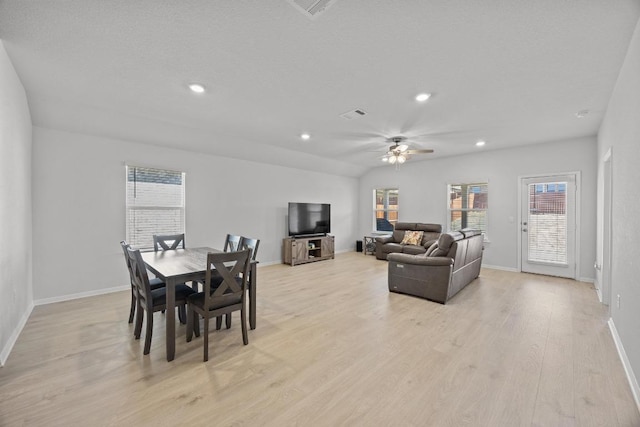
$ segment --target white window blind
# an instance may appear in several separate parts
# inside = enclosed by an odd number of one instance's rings
[[[532,262],[542,262],[562,264],[567,264],[567,214],[566,209],[567,201],[567,182],[554,182],[550,183],[528,184],[529,192],[528,233],[528,260]]]
[[[153,234],[177,234],[184,233],[185,227],[185,173],[183,172],[144,167],[126,166],[126,228],[127,242],[134,247],[141,249],[153,249]]]
[[[488,183],[471,183],[467,184],[450,184],[448,187],[449,201],[448,208],[449,212],[448,219],[448,226],[449,230],[456,231],[466,228],[471,228],[481,230],[486,239],[488,208]]]
[[[375,231],[393,231],[394,226],[398,220],[398,211],[399,189],[375,189],[373,193],[374,197],[374,209]]]

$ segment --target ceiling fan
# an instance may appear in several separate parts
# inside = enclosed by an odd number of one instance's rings
[[[391,164],[396,164],[396,168],[400,164],[404,163],[408,158],[408,156],[415,154],[425,154],[435,152],[431,149],[424,149],[410,150],[408,145],[405,143],[408,138],[401,136],[388,138],[387,142],[392,144],[389,149],[382,158],[382,160]]]

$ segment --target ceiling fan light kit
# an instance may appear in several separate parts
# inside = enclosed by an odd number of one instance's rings
[[[387,142],[391,142],[392,144],[382,160],[383,162],[387,162],[391,164],[395,164],[397,169],[399,164],[402,164],[406,162],[411,154],[433,153],[432,149],[409,150],[409,146],[403,143],[408,138],[401,136],[397,136],[388,139]]]

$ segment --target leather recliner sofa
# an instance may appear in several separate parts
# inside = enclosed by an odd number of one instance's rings
[[[431,246],[425,254],[419,255],[413,255],[396,253],[388,255],[388,281],[389,291],[412,295],[435,301],[444,304],[468,284],[479,276],[481,266],[483,250],[483,236],[479,230],[464,229],[459,232],[450,232],[442,234],[436,243]]]
[[[410,222],[396,222],[392,235],[387,236],[376,237],[376,259],[385,260],[390,253],[404,253],[413,255],[426,253],[427,249],[438,239],[442,231],[442,226],[438,224],[418,223]],[[402,244],[406,231],[422,231],[423,235],[420,244],[416,245]]]

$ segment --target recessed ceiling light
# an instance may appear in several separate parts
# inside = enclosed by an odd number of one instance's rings
[[[192,83],[188,85],[188,86],[191,91],[195,93],[203,93],[205,92],[205,88],[203,85],[196,83]]]
[[[575,116],[578,118],[583,118],[589,114],[589,110],[584,109],[586,110],[581,110],[575,113]]]
[[[311,136],[307,133],[304,133],[300,135],[301,139],[307,141],[305,140],[309,140]]]
[[[475,145],[479,147],[481,147],[485,145],[487,143],[483,140],[478,140],[480,141],[477,141]]]
[[[429,93],[423,93],[419,94],[415,97],[416,101],[420,102],[424,102],[428,100],[431,96],[431,94]]]

